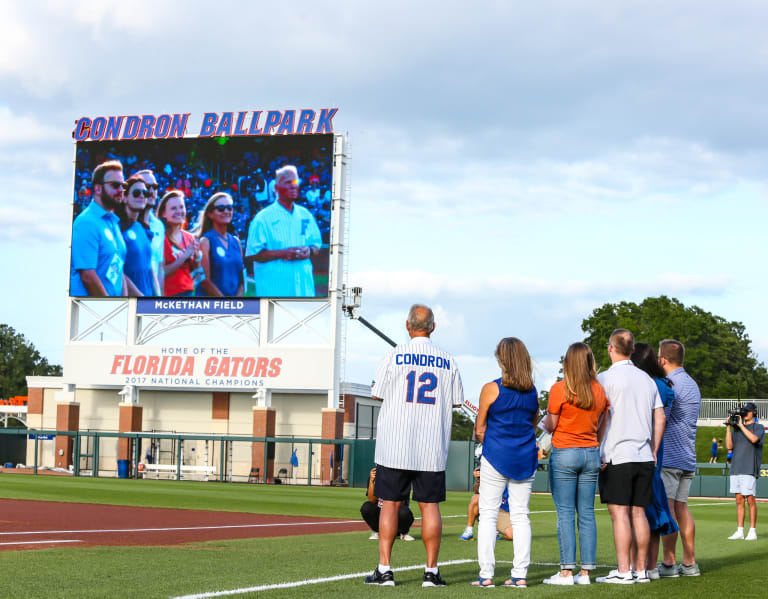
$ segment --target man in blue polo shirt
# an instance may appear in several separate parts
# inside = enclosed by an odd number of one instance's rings
[[[122,166],[119,161],[108,161],[97,166],[92,176],[93,200],[85,210],[74,220],[72,232],[70,295],[76,297],[127,296],[126,282],[123,274],[126,252],[126,246],[119,225],[119,218],[113,212],[117,205],[123,201],[124,181]]]
[[[244,261],[254,263],[254,274],[257,297],[315,297],[315,290],[311,257],[319,252],[322,241],[320,232],[314,217],[310,211],[295,203],[299,198],[299,183],[297,170],[294,166],[288,165],[276,171],[275,188],[278,199],[255,216],[249,228]]]

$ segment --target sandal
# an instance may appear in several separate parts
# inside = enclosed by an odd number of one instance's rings
[[[487,588],[493,588],[494,586],[492,578],[488,578],[478,577],[476,580],[471,582],[470,585],[474,587]]]
[[[527,588],[526,578],[519,578],[513,577],[510,579],[505,581],[503,584],[504,587],[519,588]]]

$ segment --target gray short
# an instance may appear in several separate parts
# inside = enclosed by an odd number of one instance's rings
[[[694,476],[695,471],[686,471],[679,469],[662,467],[661,472],[661,476],[668,499],[684,503],[687,502],[690,490],[690,486]]]

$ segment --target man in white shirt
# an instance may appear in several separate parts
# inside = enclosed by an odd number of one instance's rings
[[[379,564],[371,576],[366,577],[365,583],[383,586],[395,586],[390,560],[392,545],[397,529],[397,513],[401,502],[407,499],[413,485],[413,499],[419,503],[422,515],[422,538],[427,554],[427,560],[422,587],[446,586],[437,568],[442,528],[439,503],[445,500],[445,469],[451,433],[452,410],[463,404],[463,389],[457,365],[453,357],[432,344],[430,337],[435,328],[433,311],[426,306],[417,304],[411,307],[406,324],[411,339],[409,343],[398,345],[386,355],[377,368],[372,394],[383,402],[378,418],[375,460],[377,466],[374,493],[382,502],[379,524]]]
[[[615,546],[618,560],[618,569],[611,571],[608,576],[596,578],[598,582],[625,584],[650,581],[646,572],[640,569],[634,579],[630,567],[630,548],[634,540],[636,548],[636,566],[645,565],[650,537],[650,531],[644,508],[653,502],[652,484],[656,456],[665,425],[663,406],[654,380],[631,362],[630,357],[634,349],[634,338],[630,330],[618,329],[611,334],[608,351],[613,366],[598,376],[598,380],[603,386],[610,403],[609,416],[604,422],[605,431],[601,448],[602,469],[599,476],[601,502],[607,504],[612,521]]]
[[[245,254],[245,264],[254,262],[255,294],[260,297],[315,297],[315,289],[311,257],[319,253],[322,240],[318,226],[311,212],[295,202],[299,199],[299,182],[297,168],[289,165],[276,170],[275,188],[278,196],[276,201],[255,216],[249,228]]]

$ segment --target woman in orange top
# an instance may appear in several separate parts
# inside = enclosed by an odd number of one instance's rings
[[[589,571],[596,567],[596,525],[594,513],[595,492],[600,466],[599,446],[601,429],[609,404],[605,392],[596,379],[595,361],[590,347],[583,343],[574,343],[567,350],[563,364],[564,380],[555,383],[550,391],[548,406],[548,428],[553,432],[549,474],[553,500],[556,508],[561,571],[544,580],[545,584],[563,585],[590,584]],[[580,575],[572,575],[576,565],[576,545],[575,522],[577,513],[581,566]]]

